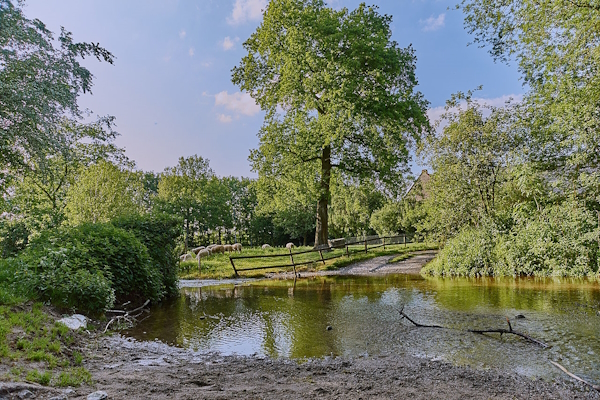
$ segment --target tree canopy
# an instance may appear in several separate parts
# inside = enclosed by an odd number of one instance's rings
[[[250,156],[253,168],[261,176],[285,177],[297,170],[312,170],[304,164],[313,163],[318,166],[318,174],[312,177],[319,187],[315,245],[326,244],[328,238],[327,209],[332,168],[354,177],[368,177],[394,186],[398,185],[407,169],[409,142],[418,141],[423,131],[429,127],[425,112],[427,104],[420,92],[416,91],[416,58],[412,47],[401,48],[391,38],[391,16],[379,14],[376,7],[368,7],[363,4],[353,11],[328,8],[323,0],[273,0],[267,5],[262,23],[244,44],[247,54],[233,70],[233,82],[248,92],[266,112],[264,124],[259,133],[260,145]]]

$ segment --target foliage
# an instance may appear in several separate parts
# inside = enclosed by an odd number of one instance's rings
[[[140,213],[142,209],[143,186],[139,174],[123,169],[116,165],[106,161],[101,161],[97,164],[90,166],[83,171],[67,193],[66,214],[69,224],[74,225],[87,222],[106,222],[123,215]]]
[[[160,272],[150,259],[146,248],[133,234],[109,224],[83,224],[76,227],[65,227],[47,231],[33,241],[20,258],[25,265],[23,273],[29,277],[26,281],[29,287],[34,290],[33,295],[37,295],[46,300],[58,299],[59,305],[99,312],[111,306],[110,298],[106,296],[106,281],[119,301],[130,299],[138,301],[146,300],[159,301],[164,295]],[[93,296],[96,289],[99,293],[88,301],[94,300],[93,307],[88,306],[86,298],[80,298],[79,303],[67,304],[71,299],[75,300],[79,296]]]
[[[28,245],[29,231],[25,223],[20,220],[12,220],[5,218],[0,218],[0,258],[6,258],[14,256],[24,249]]]
[[[351,176],[376,179],[396,187],[407,167],[409,141],[418,139],[429,124],[425,112],[428,103],[414,89],[417,83],[415,74],[416,60],[412,48],[401,49],[391,38],[391,17],[379,14],[376,8],[363,5],[352,11],[327,8],[322,0],[273,0],[267,5],[262,23],[244,44],[247,54],[233,71],[233,82],[248,92],[266,112],[265,121],[259,135],[260,147],[250,155],[253,168],[260,176],[288,179],[292,172],[318,170],[319,190],[316,231],[316,245],[325,244],[328,238],[328,224],[327,207],[330,195],[331,169],[338,169]]]
[[[15,169],[26,165],[28,159],[35,156],[41,160],[48,150],[57,150],[64,147],[63,141],[64,137],[54,129],[66,115],[77,118],[81,115],[77,102],[79,94],[91,91],[93,76],[88,69],[81,65],[80,60],[88,56],[93,56],[102,61],[113,62],[113,55],[96,43],[79,43],[73,41],[72,34],[63,28],[57,40],[40,20],[30,20],[24,16],[20,1],[16,6],[12,0],[0,0],[0,87],[0,125],[2,133],[0,139],[0,188],[4,182],[4,174],[7,168]]]
[[[176,242],[180,235],[179,228],[180,224],[178,220],[172,216],[161,214],[144,214],[140,215],[129,215],[112,221],[113,225],[131,233],[144,244],[147,249],[155,269],[160,272],[163,289],[168,297],[178,295],[177,258],[175,251]]]

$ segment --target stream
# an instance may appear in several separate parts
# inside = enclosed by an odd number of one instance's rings
[[[574,373],[593,382],[600,382],[600,284],[594,280],[554,278],[425,278],[420,275],[397,275],[381,276],[322,276],[295,280],[257,280],[222,283],[215,280],[211,286],[193,285],[181,288],[182,297],[153,308],[149,317],[124,334],[142,341],[155,340],[204,353],[214,352],[263,357],[301,359],[330,356],[355,357],[402,354],[447,361],[456,365],[469,365],[475,368],[494,368],[517,372],[530,377],[550,379],[563,373],[550,364],[549,360],[557,361]],[[510,319],[513,328],[548,344],[547,350],[515,336],[494,334],[482,335],[471,333],[466,329],[507,328],[506,317]],[[401,317],[398,311],[403,305],[406,314],[419,323],[441,325],[450,329],[417,328]]]

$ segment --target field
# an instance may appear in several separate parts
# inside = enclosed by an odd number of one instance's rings
[[[346,249],[337,249],[327,252],[323,252],[324,264],[318,251],[301,254],[294,254],[312,250],[312,247],[299,247],[293,249],[292,254],[295,264],[307,263],[296,267],[298,272],[307,271],[334,270],[346,266],[355,262],[383,255],[398,255],[392,262],[400,261],[406,258],[410,252],[437,248],[437,245],[425,243],[411,243],[407,244],[386,245],[385,251],[382,246],[374,249],[369,248],[366,254],[364,250],[364,245],[349,246],[350,257],[345,255]],[[245,271],[239,271],[239,276],[252,277],[261,277],[268,273],[272,273],[292,271],[292,267],[280,267],[284,265],[291,265],[290,252],[285,248],[276,248],[262,249],[258,247],[244,248],[242,253],[230,253],[237,270],[273,266],[269,268]],[[202,266],[200,271],[196,260],[180,263],[180,279],[208,279],[231,278],[235,276],[228,253],[214,255],[202,259]],[[245,256],[272,256],[281,255],[277,257],[260,257],[245,259],[238,259],[234,257]]]

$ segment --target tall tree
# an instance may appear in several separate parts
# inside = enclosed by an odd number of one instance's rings
[[[267,113],[259,136],[261,146],[250,155],[253,168],[261,176],[287,177],[291,171],[308,170],[306,163],[317,163],[319,184],[315,245],[328,244],[328,209],[332,169],[338,169],[351,176],[360,177],[369,176],[390,185],[399,185],[407,168],[409,142],[418,140],[429,124],[425,112],[427,104],[421,93],[416,91],[416,59],[413,48],[401,48],[391,39],[390,16],[378,14],[376,7],[360,6],[352,12],[345,8],[338,11],[327,7],[323,0],[273,0],[267,5],[262,23],[244,44],[247,54],[233,70],[233,82],[248,92]]]
[[[32,156],[44,156],[49,149],[54,151],[65,146],[64,139],[57,127],[66,115],[77,118],[81,116],[77,101],[80,94],[91,91],[93,76],[89,70],[80,64],[80,60],[88,56],[93,56],[102,61],[113,62],[113,55],[95,43],[74,43],[71,33],[63,28],[56,42],[54,36],[39,19],[31,20],[25,17],[19,1],[16,6],[12,0],[0,0],[0,186],[3,185],[6,169],[16,169],[24,167]]]
[[[525,99],[526,108],[523,117],[530,127],[530,134],[528,153],[530,158],[539,168],[552,174],[551,181],[564,183],[560,189],[585,196],[589,199],[595,198],[596,207],[600,206],[600,3],[596,0],[507,0],[502,2],[483,0],[463,0],[462,5],[465,16],[465,25],[474,36],[475,43],[488,49],[495,59],[508,62],[515,59],[530,90]]]

